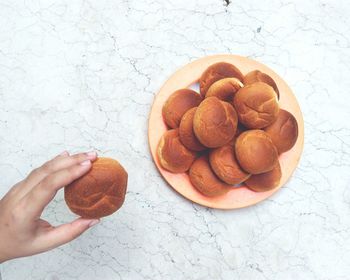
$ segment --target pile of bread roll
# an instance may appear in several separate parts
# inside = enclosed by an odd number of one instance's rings
[[[243,183],[252,190],[258,192],[270,190],[278,186],[282,175],[278,156],[293,147],[298,137],[298,125],[294,115],[279,107],[279,90],[274,80],[268,75],[258,70],[253,71],[244,76],[238,68],[231,64],[222,62],[209,66],[199,79],[200,94],[190,89],[181,89],[174,92],[165,103],[162,110],[164,121],[169,129],[162,136],[158,145],[158,159],[161,166],[168,171],[175,173],[188,173],[191,182],[196,189],[204,195],[211,197],[223,195],[234,187]]]

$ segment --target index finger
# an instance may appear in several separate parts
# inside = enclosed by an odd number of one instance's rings
[[[53,173],[65,168],[78,164],[86,160],[95,160],[97,155],[96,152],[92,151],[93,152],[81,153],[73,155],[69,155],[68,152],[63,153],[42,165],[42,166],[33,170],[24,181],[26,186],[23,188],[23,195],[29,192],[33,187],[39,183],[46,177]]]
[[[57,191],[61,188],[77,179],[89,171],[91,167],[91,160],[87,160],[81,163],[55,172],[51,174],[46,177],[23,197],[22,201],[24,210],[26,214],[27,218],[38,218],[41,214],[44,209],[47,205],[54,197]]]

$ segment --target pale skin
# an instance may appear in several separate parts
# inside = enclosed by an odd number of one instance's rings
[[[90,170],[92,161],[96,159],[96,152],[81,153],[74,155],[69,155],[68,152],[64,152],[33,171],[22,181],[13,186],[10,190],[0,201],[0,263],[4,262],[11,259],[32,255],[47,251],[71,241],[76,238],[88,229],[100,221],[97,219],[87,219],[79,218],[69,223],[57,226],[53,226],[48,222],[40,218],[44,209],[54,197],[58,190],[85,174]]]

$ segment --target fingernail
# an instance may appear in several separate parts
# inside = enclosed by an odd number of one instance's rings
[[[97,218],[96,220],[92,220],[89,224],[89,227],[91,227],[99,223],[99,221]]]
[[[61,153],[60,156],[68,156],[70,154],[66,151],[65,151]]]
[[[86,160],[82,162],[81,161],[80,165],[85,166],[92,164],[91,163],[91,161],[90,160]]]
[[[94,151],[89,151],[91,152],[87,152],[86,155],[89,157],[87,158],[94,159],[96,157],[97,153]]]

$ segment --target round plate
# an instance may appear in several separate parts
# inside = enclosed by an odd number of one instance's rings
[[[235,55],[215,55],[202,58],[186,65],[173,74],[165,83],[156,96],[151,111],[149,119],[149,128],[148,132],[150,149],[157,168],[166,181],[178,192],[188,199],[201,205],[213,208],[226,209],[232,209],[246,207],[257,203],[269,197],[283,186],[288,180],[297,166],[303,149],[304,137],[304,125],[301,111],[297,101],[291,90],[283,79],[265,65],[248,58]],[[250,190],[244,186],[233,188],[225,195],[213,198],[207,197],[203,195],[195,189],[191,183],[187,174],[174,174],[167,171],[160,166],[157,156],[157,148],[160,138],[167,129],[162,117],[162,109],[163,105],[170,95],[175,91],[182,88],[186,88],[198,82],[198,80],[207,67],[218,62],[226,62],[231,63],[239,68],[244,75],[253,70],[257,69],[271,76],[277,84],[280,94],[279,106],[292,113],[298,122],[299,134],[297,141],[293,148],[279,157],[282,171],[282,177],[279,185],[272,190],[265,192],[255,192]]]

